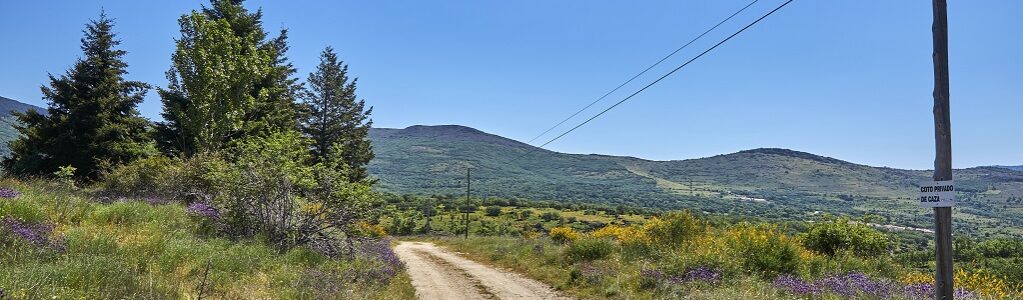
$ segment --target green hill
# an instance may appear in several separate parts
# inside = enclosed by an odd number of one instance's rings
[[[0,156],[5,156],[9,153],[8,142],[17,138],[18,137],[18,133],[14,126],[17,121],[11,114],[13,112],[24,112],[28,110],[33,109],[45,114],[46,110],[38,107],[0,96]]]
[[[380,180],[378,188],[397,193],[428,194],[464,194],[465,168],[472,167],[473,193],[478,196],[516,197],[577,203],[594,203],[665,208],[688,208],[713,213],[726,213],[784,219],[804,219],[820,213],[854,215],[876,214],[883,217],[885,224],[927,228],[932,221],[928,209],[918,207],[915,201],[917,183],[929,179],[931,171],[873,167],[797,151],[782,149],[757,149],[704,158],[674,161],[653,161],[627,157],[559,153],[535,148],[520,142],[461,126],[445,125],[441,126],[414,126],[403,129],[373,129],[370,134],[377,157],[369,164],[370,172]],[[1019,230],[1005,225],[1023,223],[1023,172],[997,167],[979,167],[954,171],[960,202],[955,211],[957,229],[970,233],[1019,234]]]

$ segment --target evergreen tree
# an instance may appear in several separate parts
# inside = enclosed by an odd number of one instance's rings
[[[349,80],[347,73],[349,67],[339,60],[331,47],[327,47],[322,52],[317,70],[309,75],[308,80],[310,91],[306,94],[303,111],[304,115],[301,125],[302,132],[314,141],[310,149],[316,161],[335,160],[342,161],[350,168],[349,179],[354,182],[366,179],[368,175],[365,165],[374,157],[368,135],[372,122],[369,118],[373,107],[366,109],[364,100],[356,99],[356,79]]]
[[[141,82],[124,80],[127,64],[121,59],[127,51],[115,49],[120,43],[112,30],[113,22],[103,12],[98,20],[94,20],[87,24],[81,43],[84,54],[67,73],[58,77],[49,75],[50,85],[41,87],[42,93],[49,102],[46,116],[33,110],[17,115],[22,124],[17,127],[21,134],[20,138],[10,142],[11,156],[4,159],[4,166],[8,172],[18,175],[49,175],[63,166],[71,166],[77,169],[76,175],[79,179],[94,180],[111,167],[131,161],[153,152],[154,148],[147,132],[149,121],[140,116],[136,107],[142,100],[149,86]]]
[[[282,30],[276,38],[268,39],[261,23],[261,10],[251,14],[241,4],[241,0],[213,0],[211,6],[180,17],[181,36],[176,42],[177,46],[172,58],[172,69],[166,73],[169,81],[168,88],[159,90],[164,106],[163,116],[166,121],[158,125],[161,148],[171,154],[180,152],[187,155],[218,150],[240,139],[251,136],[266,136],[275,132],[293,130],[297,127],[295,99],[302,87],[293,76],[296,71],[284,55],[287,50],[287,30]]]

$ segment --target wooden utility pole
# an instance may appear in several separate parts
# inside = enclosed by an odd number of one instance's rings
[[[945,181],[952,180],[951,151],[951,139],[949,101],[948,41],[947,22],[947,5],[946,0],[933,0],[933,23],[932,27],[933,41],[934,87],[933,95],[934,101],[933,113],[935,128],[935,167],[933,179],[937,181]],[[954,283],[953,278],[953,254],[951,232],[951,207],[934,207],[935,223],[936,255],[935,290],[935,299],[944,300],[953,300]]]
[[[466,200],[464,209],[465,211],[465,219],[464,217],[465,225],[465,239],[468,239],[469,229],[469,216],[471,185],[471,168],[467,168],[466,195]]]

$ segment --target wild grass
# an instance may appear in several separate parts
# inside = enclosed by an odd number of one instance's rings
[[[386,272],[386,263],[366,252],[351,259],[331,259],[300,246],[281,253],[257,239],[232,240],[211,234],[179,203],[163,204],[132,200],[102,203],[83,190],[52,182],[2,179],[0,186],[13,188],[21,193],[17,198],[0,198],[0,218],[28,229],[38,224],[49,226],[50,230],[39,229],[47,243],[33,243],[8,226],[0,230],[0,286],[6,296],[19,299],[195,299],[201,295],[205,299],[414,299],[414,292],[404,272]]]
[[[790,234],[777,225],[743,223],[724,226],[710,226],[687,212],[655,218],[643,225],[611,225],[589,233],[573,232],[563,226],[551,231],[551,236],[529,237],[474,236],[468,239],[453,237],[434,237],[434,241],[481,261],[513,270],[551,285],[581,299],[930,299],[933,276],[925,270],[906,266],[888,253],[864,255],[860,246],[840,243],[834,253],[827,254],[807,249],[805,236]],[[956,275],[958,299],[1021,299],[1020,287],[980,268],[962,268]],[[820,240],[809,245],[820,246]]]

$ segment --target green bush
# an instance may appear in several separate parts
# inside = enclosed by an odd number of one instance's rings
[[[888,236],[865,224],[857,222],[853,222],[846,218],[814,223],[803,237],[803,245],[808,249],[831,256],[843,251],[849,251],[856,255],[863,256],[873,256],[885,253],[890,243]]]
[[[165,187],[172,175],[171,171],[175,164],[173,160],[167,157],[159,155],[148,158],[141,159],[116,167],[104,176],[102,187],[105,191],[119,195],[126,196],[152,196],[157,194],[163,192],[161,188]]]
[[[609,239],[601,238],[585,237],[574,241],[565,249],[565,256],[570,262],[591,261],[601,259],[606,257],[612,253],[614,249],[613,243]]]
[[[487,206],[485,210],[485,215],[495,217],[500,215],[501,213],[501,207],[499,206]]]
[[[195,169],[208,171],[195,177],[200,179],[201,190],[206,190],[226,226],[226,232],[237,237],[261,236],[279,251],[285,251],[295,246],[307,245],[330,256],[339,254],[343,247],[338,244],[339,239],[346,239],[350,245],[355,223],[366,219],[372,212],[376,198],[368,181],[347,182],[349,169],[342,161],[329,160],[314,164],[308,149],[309,140],[294,132],[283,132],[264,137],[253,137],[240,141],[228,151],[233,160],[225,163],[214,160]]]

